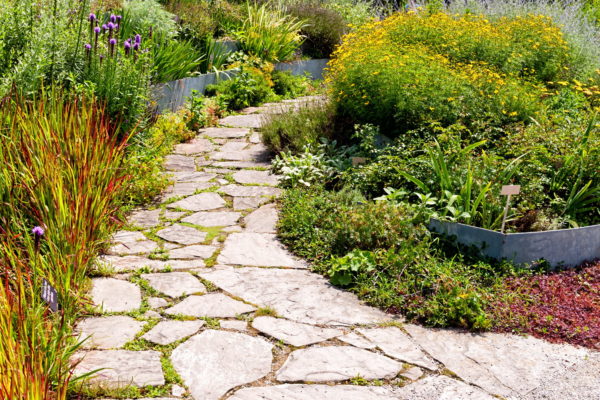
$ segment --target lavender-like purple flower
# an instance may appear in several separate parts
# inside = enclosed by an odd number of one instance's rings
[[[117,17],[113,14],[111,14],[110,18],[110,22],[115,23],[117,19]]]
[[[34,234],[36,238],[42,237],[45,233],[45,229],[40,226],[36,226],[31,230],[32,234]]]
[[[90,51],[92,47],[91,44],[88,43],[84,45],[84,46],[86,50],[86,51]]]
[[[122,20],[122,16],[121,15],[117,15],[116,18],[117,22],[120,22]]]
[[[141,35],[137,34],[135,36],[134,43],[137,43],[138,45],[141,44]]]
[[[90,22],[94,22],[97,18],[95,14],[94,13],[90,13],[88,19]]]
[[[124,42],[124,46],[125,54],[128,55],[129,55],[131,47],[132,47],[130,39],[128,39]]]
[[[97,36],[101,31],[101,28],[97,26],[97,27],[94,28],[94,31]]]
[[[109,43],[111,46],[115,46],[117,42],[117,41],[115,38],[111,38],[109,41]]]
[[[108,30],[113,30],[115,28],[115,24],[113,22],[109,22],[107,25]]]
[[[105,24],[103,24],[102,27],[103,30],[106,31],[108,30],[108,26]]]
[[[138,51],[139,50],[140,44],[138,43],[134,43],[133,45],[133,49],[134,51]]]

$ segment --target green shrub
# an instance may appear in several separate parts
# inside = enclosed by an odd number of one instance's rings
[[[327,8],[316,2],[309,2],[305,3],[299,3],[289,8],[288,12],[300,20],[304,20],[308,21],[300,32],[305,38],[301,48],[303,55],[313,58],[329,58],[338,44],[341,42],[341,38],[348,30],[347,24],[343,17],[337,12]]]
[[[176,80],[191,76],[195,73],[198,73],[203,60],[206,56],[199,53],[196,49],[191,41],[180,41],[173,40],[155,33],[153,40],[152,54],[153,62],[153,68],[152,81],[155,83],[162,83]]]
[[[175,15],[165,10],[157,0],[129,0],[123,2],[123,19],[121,23],[120,33],[122,38],[132,37],[136,34],[140,34],[145,36],[149,36],[153,33],[169,38],[173,38],[177,33],[177,25],[175,21]]]
[[[215,95],[227,105],[228,109],[233,110],[239,110],[251,106],[257,106],[270,99],[274,96],[272,89],[273,84],[268,75],[268,73],[254,66],[242,65],[239,72],[231,79],[222,81],[216,85],[211,85],[206,88],[206,95]]]
[[[273,89],[275,93],[283,98],[295,98],[307,94],[310,87],[310,79],[304,76],[295,76],[287,71],[281,71],[275,70],[271,75],[273,83]]]

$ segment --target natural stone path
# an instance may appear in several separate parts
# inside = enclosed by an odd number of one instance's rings
[[[80,321],[76,332],[89,339],[84,344],[76,374],[103,368],[92,381],[105,386],[160,386],[163,399],[301,400],[466,399],[600,399],[600,356],[596,352],[564,345],[555,345],[533,338],[489,333],[481,334],[431,329],[409,324],[361,303],[354,295],[331,286],[326,279],[309,271],[306,263],[292,256],[276,239],[278,177],[268,173],[269,155],[260,141],[261,112],[288,112],[312,99],[306,98],[247,110],[253,113],[223,118],[221,127],[204,129],[192,142],[178,145],[165,164],[174,181],[161,197],[163,203],[132,213],[125,229],[115,234],[107,255],[100,257],[101,271],[106,276],[93,279],[91,295],[98,314]]]

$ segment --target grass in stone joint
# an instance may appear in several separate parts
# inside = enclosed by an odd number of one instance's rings
[[[257,309],[254,314],[256,316],[254,317],[265,316],[278,317],[277,311],[275,309],[268,306],[264,306],[266,307],[261,307]]]

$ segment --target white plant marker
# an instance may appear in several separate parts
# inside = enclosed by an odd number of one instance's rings
[[[504,233],[505,225],[510,204],[510,200],[512,195],[518,195],[520,192],[520,185],[503,185],[501,191],[501,195],[506,195],[507,197],[502,223],[501,229],[501,233]]]

